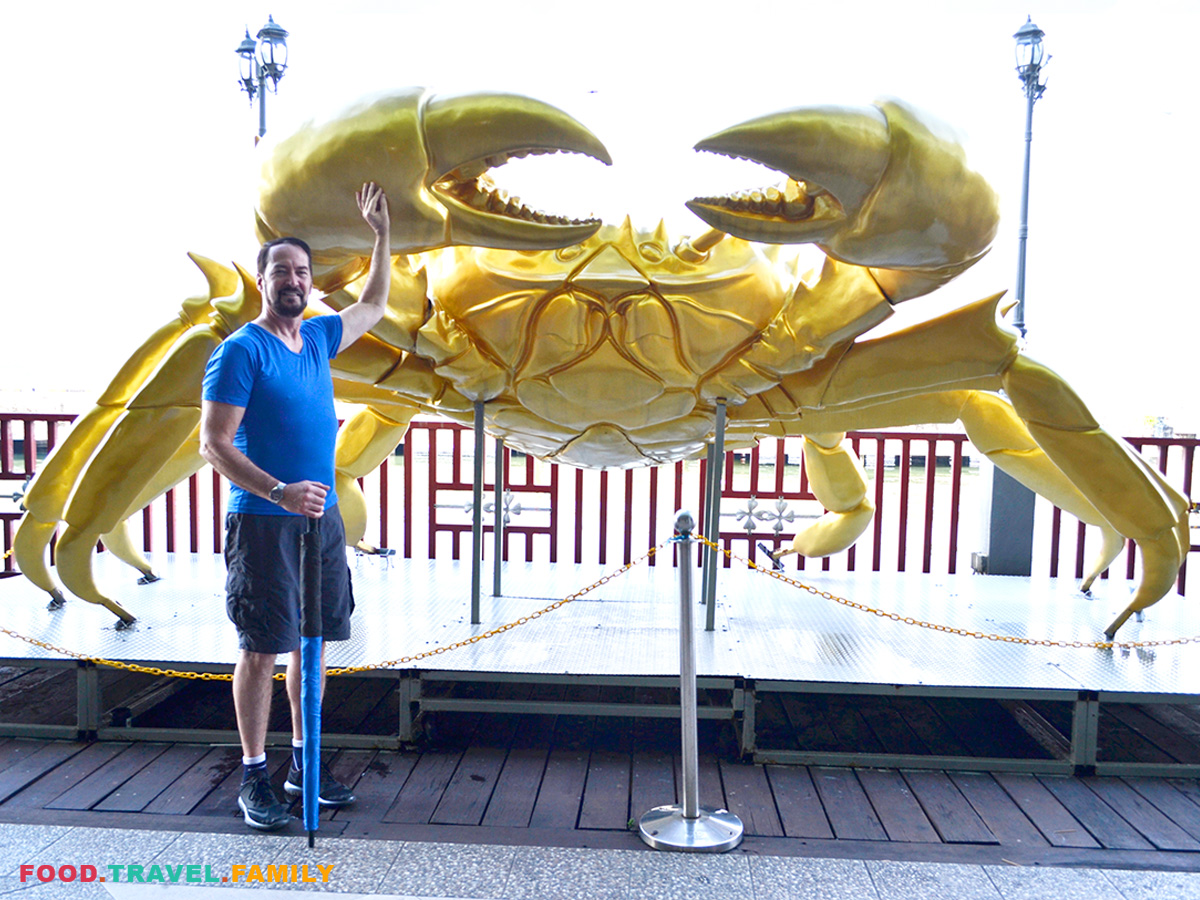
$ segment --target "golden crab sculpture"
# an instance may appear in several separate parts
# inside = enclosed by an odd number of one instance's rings
[[[1187,501],[1125,443],[1106,434],[1068,384],[1019,352],[1013,335],[996,323],[1000,294],[903,331],[862,340],[899,303],[932,291],[975,263],[989,248],[998,221],[995,193],[966,163],[961,148],[915,111],[895,101],[860,109],[804,107],[756,119],[707,138],[696,149],[753,160],[785,175],[783,187],[688,203],[713,230],[673,241],[662,225],[651,231],[544,215],[495,190],[487,172],[515,156],[570,151],[610,162],[602,143],[567,114],[532,99],[495,93],[444,97],[409,88],[362,104],[279,142],[264,161],[256,224],[259,239],[299,235],[313,247],[315,283],[332,309],[353,302],[372,248],[353,199],[356,186],[377,180],[389,194],[394,254],[388,316],[334,362],[337,397],[364,405],[344,426],[337,445],[338,490],[351,544],[363,537],[367,508],[354,480],[377,466],[399,442],[412,416],[423,410],[468,423],[482,401],[487,431],[524,453],[582,467],[625,467],[664,463],[699,454],[712,437],[718,404],[727,407],[727,446],[749,446],[765,436],[803,435],[812,488],[829,513],[798,535],[792,550],[817,557],[847,549],[862,532],[873,513],[859,461],[842,442],[846,430],[961,421],[974,445],[1003,469],[1105,535],[1084,587],[1133,539],[1141,549],[1143,572],[1131,602],[1105,633],[1167,593],[1187,551]],[[197,451],[201,372],[217,342],[259,312],[260,299],[252,275],[194,256],[209,288],[140,348],[41,469],[28,491],[14,549],[21,571],[61,604],[64,595],[46,564],[46,546],[60,526],[56,570],[67,590],[132,622],[133,616],[94,583],[90,561],[97,540],[153,578],[125,531],[126,517],[203,465]],[[828,257],[820,273],[801,276],[786,250],[765,245],[815,243]]]

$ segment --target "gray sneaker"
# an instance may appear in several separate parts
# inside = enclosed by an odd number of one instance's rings
[[[278,830],[286,825],[291,817],[286,806],[279,801],[271,785],[268,775],[265,770],[250,777],[242,783],[238,797],[238,805],[243,813],[245,823],[252,828],[269,831]]]
[[[350,788],[336,781],[323,761],[320,767],[319,779],[318,806],[332,808],[340,808],[352,804],[356,798]],[[303,772],[292,765],[289,769],[289,773],[284,785],[285,792],[291,796],[303,796]]]

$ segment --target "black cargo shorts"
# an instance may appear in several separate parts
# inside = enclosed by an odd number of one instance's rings
[[[300,647],[300,610],[302,599],[300,580],[300,543],[308,521],[304,516],[228,513],[226,521],[225,557],[227,566],[227,614],[238,630],[240,649],[261,653],[287,653]],[[320,521],[322,560],[321,598],[323,638],[328,641],[346,641],[351,635],[350,617],[354,607],[342,519],[336,505],[326,510]]]

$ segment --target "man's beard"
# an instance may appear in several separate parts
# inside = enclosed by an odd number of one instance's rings
[[[274,313],[283,317],[292,318],[300,316],[303,312],[307,304],[306,299],[300,292],[288,290],[281,292],[269,301],[269,306]]]

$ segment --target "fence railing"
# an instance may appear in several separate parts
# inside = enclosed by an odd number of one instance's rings
[[[629,560],[661,541],[679,507],[701,510],[707,464],[702,460],[632,470],[590,471],[552,465],[509,450],[486,438],[484,533],[492,535],[494,503],[504,512],[502,556],[518,553],[526,560],[606,566]],[[795,568],[818,565],[822,571],[915,571],[950,574],[969,570],[971,553],[982,545],[989,466],[961,433],[880,431],[852,433],[849,437],[868,472],[876,514],[866,533],[847,552],[818,561],[793,556]],[[373,514],[366,541],[376,547],[392,547],[406,558],[459,558],[469,553],[474,442],[470,428],[438,420],[415,420],[395,454],[361,482]],[[769,439],[750,451],[725,454],[719,536],[722,546],[755,560],[760,542],[772,547],[786,546],[797,532],[824,512],[810,490],[799,439]],[[145,551],[212,553],[222,550],[226,484],[214,471],[205,468],[146,507],[131,525]],[[71,415],[0,413],[0,514],[5,552],[11,547],[23,485],[64,434]],[[1039,497],[1035,523],[1035,573],[1082,576],[1086,555],[1083,525]],[[1196,438],[1129,438],[1168,479],[1194,497]],[[1134,578],[1136,557],[1131,543],[1123,565],[1114,565],[1105,576]],[[501,452],[504,492],[496,498],[493,474],[496,452]],[[2,575],[17,574],[12,558],[5,558]],[[1185,593],[1186,565],[1176,588]],[[484,541],[484,555],[492,553],[493,538]],[[1200,550],[1193,529],[1192,552]]]

